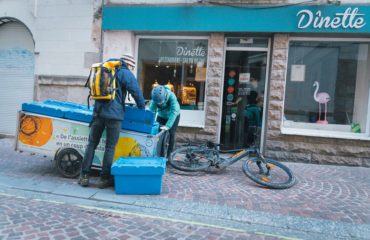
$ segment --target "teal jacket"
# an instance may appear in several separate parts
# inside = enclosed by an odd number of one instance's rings
[[[248,104],[245,109],[244,111],[244,115],[248,120],[249,126],[254,126],[261,127],[262,123],[261,112],[261,108],[255,104]]]
[[[153,112],[158,112],[158,116],[165,119],[168,119],[165,126],[169,128],[171,128],[173,125],[178,115],[180,115],[180,106],[177,99],[175,95],[169,88],[165,87],[167,94],[166,100],[162,107],[157,106],[152,100],[149,109]]]

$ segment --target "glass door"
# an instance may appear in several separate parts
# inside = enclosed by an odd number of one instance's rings
[[[260,133],[263,125],[264,114],[263,113],[266,82],[267,74],[268,50],[259,48],[252,50],[244,49],[238,46],[235,50],[228,48],[226,52],[223,97],[222,116],[221,135],[220,141],[224,149],[236,149],[245,147],[252,144],[253,138],[249,126],[253,125],[257,125]],[[257,142],[260,142],[262,134],[258,134]],[[229,44],[231,41],[227,41]]]

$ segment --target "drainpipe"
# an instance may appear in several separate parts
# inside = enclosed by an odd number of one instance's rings
[[[34,17],[37,17],[37,10],[38,0],[34,0],[34,12],[33,13]]]
[[[101,38],[100,42],[101,40],[100,47],[100,62],[103,62],[103,55],[104,41],[104,37],[102,25],[103,23],[103,12],[104,4],[104,0],[101,0]]]

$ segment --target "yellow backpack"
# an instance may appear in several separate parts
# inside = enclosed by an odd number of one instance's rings
[[[89,87],[90,91],[88,98],[88,103],[90,98],[96,100],[114,100],[116,95],[116,91],[119,87],[119,83],[116,78],[116,74],[119,69],[122,65],[121,60],[116,59],[108,61],[102,63],[98,63],[92,64],[91,71],[90,69],[90,74],[86,82],[85,87]]]

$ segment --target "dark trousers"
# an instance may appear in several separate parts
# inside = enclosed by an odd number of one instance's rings
[[[173,151],[175,142],[175,134],[179,123],[180,117],[180,115],[178,115],[173,125],[169,130],[169,135],[170,139],[169,140],[169,144],[167,154],[167,158],[172,151]],[[157,118],[157,122],[161,125],[165,125],[167,123],[168,119],[162,118],[158,116]]]
[[[86,148],[85,153],[83,160],[81,172],[83,174],[89,174],[94,157],[95,151],[100,141],[103,132],[106,128],[106,139],[105,150],[103,159],[101,177],[104,178],[110,178],[110,171],[115,152],[115,148],[118,141],[121,127],[121,121],[101,118],[93,118],[89,135],[88,144]]]

